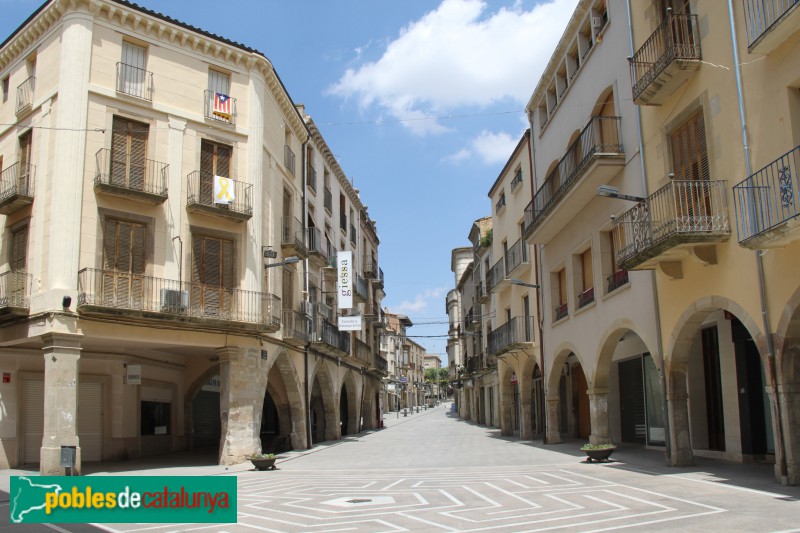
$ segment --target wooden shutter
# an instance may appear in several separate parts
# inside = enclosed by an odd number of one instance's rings
[[[106,220],[104,237],[103,250],[102,300],[105,305],[116,307],[139,309],[144,305],[144,277],[146,266],[146,229],[144,225],[110,218]]]
[[[696,229],[696,224],[704,222],[699,218],[708,216],[711,210],[710,201],[710,192],[708,186],[700,181],[708,181],[710,176],[703,115],[702,110],[694,115],[670,135],[670,144],[674,179],[679,181],[696,183],[677,183],[676,188],[676,212],[679,224],[687,224]]]
[[[26,298],[28,293],[27,288],[27,260],[28,226],[26,225],[13,231],[11,235],[10,264],[11,273],[8,282],[7,290],[9,299],[6,303],[13,307],[27,307]]]
[[[206,316],[218,316],[226,314],[230,311],[234,281],[234,253],[233,241],[196,235],[193,238],[193,279],[192,304],[194,310]]]
[[[149,125],[132,121],[115,116],[112,125],[112,136],[110,182],[116,185],[137,190],[143,190],[145,181],[146,149]]]
[[[28,194],[29,187],[28,182],[30,175],[30,170],[32,147],[32,132],[29,131],[19,137],[19,155],[18,159],[19,163],[18,184],[18,193]]]
[[[566,273],[565,269],[561,269],[557,274],[558,278],[559,300],[559,305],[563,305],[567,303],[566,284]]]
[[[592,252],[590,248],[581,254],[582,272],[583,292],[593,287]]]

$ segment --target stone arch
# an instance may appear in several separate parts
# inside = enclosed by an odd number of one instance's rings
[[[632,319],[626,318],[620,318],[607,327],[598,344],[598,353],[596,359],[596,367],[592,370],[594,387],[607,388],[609,372],[616,347],[622,337],[630,332],[638,336],[653,358],[659,371],[663,371],[663,366],[660,355],[657,350],[655,340],[647,337]]]
[[[194,401],[203,388],[215,375],[219,375],[221,370],[219,363],[213,363],[188,386],[184,395],[184,433],[187,437],[187,447],[192,450],[195,446],[194,437],[195,433],[194,410]],[[221,424],[220,426],[216,441],[218,444],[221,433]],[[218,423],[220,419],[220,413],[217,412],[216,422]],[[217,452],[219,451],[219,446]]]
[[[275,386],[273,377],[280,377],[285,390],[286,406],[284,410],[285,422],[281,416],[281,430],[286,429],[290,440],[289,444],[292,449],[303,449],[307,448],[306,413],[306,404],[303,393],[303,386],[295,365],[289,353],[281,350],[269,371],[267,387],[269,391],[270,384]]]
[[[311,373],[310,401],[312,420],[312,437],[315,442],[323,440],[337,440],[340,436],[338,426],[338,413],[339,397],[334,393],[335,387],[335,381],[333,377],[333,363],[325,359],[320,358],[316,362]],[[319,430],[315,432],[315,426]]]
[[[499,391],[500,413],[501,417],[500,422],[501,435],[506,436],[513,435],[515,430],[515,421],[518,416],[514,402],[514,393],[515,385],[511,384],[512,375],[515,371],[514,367],[504,360],[499,360],[498,365]]]
[[[557,392],[562,371],[563,364],[565,363],[571,354],[575,354],[582,367],[586,367],[583,362],[575,345],[570,342],[563,342],[551,353],[555,354],[551,366],[545,368],[547,374],[544,378],[546,383],[546,393],[549,395]]]
[[[380,427],[381,423],[380,403],[378,397],[380,391],[376,386],[376,382],[372,379],[366,378],[362,387],[362,409],[361,418],[363,421],[363,425],[362,429],[374,429]]]
[[[616,104],[614,97],[614,91],[613,86],[609,85],[599,94],[592,109],[591,116],[615,116]],[[609,115],[609,109],[612,109],[611,113]]]
[[[785,472],[776,472],[779,478],[785,476],[786,482],[792,485],[800,485],[800,287],[788,299],[777,325],[774,337],[774,355],[776,363],[774,371],[778,390],[773,392],[775,414],[780,420],[781,442],[785,455]]]
[[[340,408],[339,415],[341,427],[340,432],[341,435],[354,434],[359,432],[360,427],[360,387],[355,377],[355,372],[349,369],[345,374],[342,380],[340,396]],[[341,401],[347,401],[346,409],[342,409]]]
[[[778,371],[781,383],[800,383],[800,287],[788,298],[777,324],[774,339],[774,348]]]

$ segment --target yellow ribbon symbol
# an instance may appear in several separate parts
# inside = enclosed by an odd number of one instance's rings
[[[229,203],[234,201],[234,192],[231,188],[231,181],[227,178],[219,176],[215,176],[215,186],[216,192],[215,199],[215,203]]]

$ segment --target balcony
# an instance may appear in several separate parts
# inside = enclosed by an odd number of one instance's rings
[[[306,229],[300,220],[295,217],[289,216],[282,219],[281,248],[285,256],[296,256],[300,258],[305,258],[310,255],[305,243]]]
[[[369,295],[368,288],[368,284],[366,280],[357,272],[353,272],[352,281],[353,279],[353,295],[355,303],[366,303]]]
[[[323,237],[319,229],[315,227],[307,227],[308,237],[308,256],[313,262],[315,267],[320,268],[324,266],[327,259],[326,246],[323,240]]]
[[[340,216],[340,228],[344,233],[346,237],[347,234],[347,216],[345,213],[341,213]]]
[[[505,324],[498,327],[488,335],[488,340],[487,351],[490,356],[498,356],[513,350],[530,349],[533,347],[533,322],[531,317],[525,317],[520,316],[513,317]]]
[[[373,359],[373,366],[369,369],[376,373],[382,374],[384,376],[388,375],[388,363],[386,359],[382,356],[376,354]]]
[[[0,316],[0,320],[9,319],[21,316],[27,316],[29,313],[29,300],[32,281],[32,275],[23,271],[11,271],[0,274]]]
[[[204,118],[231,125],[235,125],[236,113],[236,104],[237,100],[227,95],[221,94],[207,89],[204,93]]]
[[[488,303],[486,302],[490,301],[491,295],[489,291],[487,291],[486,287],[483,282],[479,282],[475,287],[475,296],[479,304]]]
[[[295,175],[295,165],[296,157],[294,153],[291,149],[289,145],[284,145],[284,165],[287,170],[293,175]]]
[[[528,254],[528,246],[524,239],[522,237],[507,250],[505,257],[506,265],[506,272],[509,277],[513,275],[517,276],[521,276],[529,272],[531,263],[530,262]]]
[[[364,267],[364,275],[366,279],[372,280],[377,279],[379,275],[378,262],[371,258],[365,258],[363,262],[365,266]]]
[[[311,317],[296,311],[287,309],[282,309],[282,324],[283,330],[282,339],[286,342],[295,346],[303,346],[312,340],[312,321]]]
[[[336,326],[323,317],[317,317],[315,320],[315,328],[312,343],[317,350],[332,356],[349,356],[350,352],[350,334],[347,332],[340,332]]]
[[[513,192],[518,186],[522,184],[523,178],[522,171],[518,170],[515,175],[510,184],[510,188]]]
[[[466,331],[477,331],[481,329],[481,321],[479,312],[477,317],[475,315],[474,310],[475,309],[471,307],[465,316],[464,321],[464,326]]]
[[[606,278],[607,284],[607,293],[610,293],[616,290],[629,283],[629,275],[627,270],[619,270]]]
[[[147,101],[152,101],[153,83],[153,77],[152,72],[130,65],[118,61],[117,68],[116,91],[121,94],[132,96]]]
[[[717,262],[714,247],[701,246],[726,241],[730,234],[725,181],[692,180],[686,181],[673,180],[613,221],[615,252],[618,267],[626,270],[655,268],[660,262],[662,271],[672,277],[681,277],[680,259],[689,252],[698,259],[709,264]]]
[[[324,187],[324,207],[328,214],[332,214],[332,193],[330,187]]]
[[[233,200],[226,203],[221,203],[215,198],[226,191],[215,194],[214,185],[214,176],[210,173],[195,171],[187,175],[187,211],[195,213],[202,213],[213,216],[230,219],[239,222],[248,221],[252,216],[252,185],[228,178],[225,184],[228,197],[233,192]]]
[[[564,303],[554,308],[554,323],[565,318],[568,316],[568,303]]]
[[[353,224],[350,224],[350,242],[354,245],[358,244],[357,243],[357,237],[356,230]]]
[[[675,92],[676,88],[689,79],[700,66],[701,50],[697,16],[683,13],[673,14],[669,8],[663,22],[629,60],[632,84],[633,101],[638,105],[660,105]]]
[[[548,242],[572,220],[578,212],[596,196],[597,187],[611,180],[625,165],[625,156],[619,133],[621,119],[618,117],[592,117],[579,136],[569,147],[557,165],[546,178],[525,211],[524,218],[524,236],[530,241],[543,244]]]
[[[373,361],[373,355],[371,347],[365,342],[355,337],[354,342],[354,346],[353,355],[357,361],[367,366],[368,367],[372,365]]]
[[[577,308],[580,309],[587,306],[595,301],[595,294],[594,287],[590,287],[577,295],[578,305],[577,303]]]
[[[101,149],[96,154],[96,173],[94,181],[94,189],[96,194],[104,194],[141,201],[153,205],[158,205],[164,203],[168,197],[167,180],[167,164],[147,159],[138,160],[127,153],[118,154],[109,149]]]
[[[32,204],[34,197],[34,181],[35,167],[29,164],[25,165],[18,162],[3,170],[0,174],[0,214],[7,215],[11,214],[24,207]]]
[[[328,243],[325,263],[322,267],[323,276],[335,279],[337,271],[337,256],[338,252],[337,249]]]
[[[35,86],[36,78],[32,75],[17,87],[17,95],[15,112],[18,117],[25,114],[29,113],[32,109]]]
[[[743,5],[746,23],[748,42],[748,52],[756,54],[769,54],[800,30],[800,3],[796,0],[743,0]]]
[[[192,282],[184,282],[116,271],[85,268],[78,272],[78,313],[87,316],[124,318],[160,323],[165,321],[194,324],[202,327],[215,326],[227,329],[234,327],[244,330],[274,332],[281,328],[281,299],[272,294],[208,285]]]
[[[313,193],[311,194],[316,194],[317,186],[317,176],[316,171],[310,163],[307,166],[307,170],[306,181],[307,189]]]
[[[487,275],[487,287],[490,292],[494,290],[506,276],[505,267],[505,258],[502,258],[496,262],[494,266],[491,267]]]
[[[780,247],[800,238],[798,226],[800,183],[798,172],[800,168],[800,145],[733,187],[739,244],[750,249],[760,249]]]

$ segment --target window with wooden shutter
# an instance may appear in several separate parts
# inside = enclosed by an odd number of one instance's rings
[[[26,307],[27,287],[27,249],[29,229],[27,224],[12,230],[9,262],[11,272],[9,275],[7,291],[9,300],[6,305],[13,307]]]
[[[105,228],[103,238],[103,275],[101,300],[105,306],[130,309],[142,309],[145,303],[145,292],[144,280],[146,265],[146,226],[142,224],[109,218],[105,222]]]
[[[227,318],[230,314],[232,305],[234,282],[234,248],[232,240],[217,238],[194,234],[192,244],[193,248],[192,271],[192,287],[191,302],[193,313],[198,315]]]
[[[669,139],[673,172],[676,192],[675,196],[677,215],[682,218],[679,222],[692,222],[698,217],[704,217],[710,215],[711,210],[710,201],[710,191],[707,182],[710,177],[703,113],[701,109],[671,134]]]
[[[567,287],[566,270],[562,269],[557,272],[558,285],[558,289],[559,305],[565,305],[567,302]]]
[[[581,254],[582,276],[582,290],[586,291],[593,288],[592,252],[593,250],[589,249]]]
[[[17,192],[21,194],[28,194],[29,189],[28,185],[30,177],[30,169],[32,149],[32,131],[30,130],[19,137],[19,154],[18,158],[19,166],[17,189]]]
[[[230,173],[232,157],[232,147],[204,140],[201,143],[200,202],[205,205],[213,205],[213,181],[214,176],[218,176],[230,178]]]
[[[146,161],[146,149],[149,125],[114,116],[112,126],[112,138],[111,155],[110,182],[115,185],[136,190],[143,190],[145,181]]]

